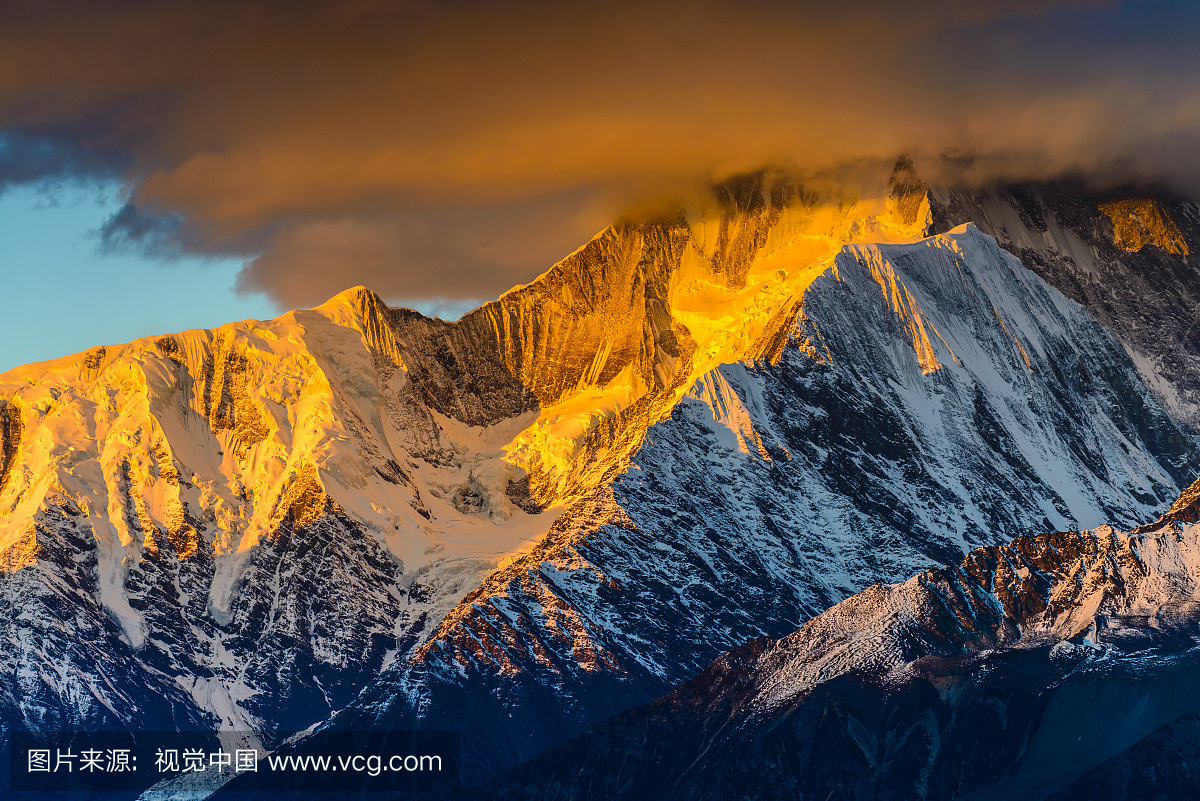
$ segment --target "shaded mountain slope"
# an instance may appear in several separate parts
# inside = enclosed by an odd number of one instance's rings
[[[930,188],[931,231],[938,232],[971,221],[1020,258],[1023,264],[1068,296],[1082,304],[1124,344],[1147,384],[1159,395],[1173,415],[1193,426],[1200,425],[1200,278],[1195,254],[1200,251],[1200,208],[1192,201],[1160,192],[1142,190],[1117,194],[1102,194],[1068,183],[1002,187],[990,192],[972,192],[939,187]]]
[[[978,548],[958,565],[922,573],[898,585],[875,585],[828,610],[780,640],[760,640],[724,655],[700,676],[647,707],[627,711],[495,781],[487,797],[500,799],[903,798],[1038,799],[1059,791],[1061,799],[1114,786],[1132,798],[1147,797],[1131,782],[1163,765],[1163,788],[1197,790],[1187,762],[1175,764],[1174,753],[1187,740],[1190,718],[1175,720],[1200,707],[1200,635],[1200,527],[1166,519],[1135,534],[1108,528],[1020,537],[1007,546]],[[1152,733],[1153,737],[1122,758],[1113,759]],[[1151,743],[1174,743],[1160,752],[1149,751]]]

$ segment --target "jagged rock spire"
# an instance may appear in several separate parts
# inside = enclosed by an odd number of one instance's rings
[[[1158,525],[1173,521],[1183,523],[1193,523],[1200,522],[1200,479],[1199,479],[1184,490],[1176,501],[1160,519]]]
[[[911,158],[905,154],[898,158],[889,181],[890,193],[896,204],[896,213],[901,222],[910,225],[917,221],[921,204],[928,190],[928,186],[920,177]]]

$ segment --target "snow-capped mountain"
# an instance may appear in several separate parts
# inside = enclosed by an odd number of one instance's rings
[[[784,798],[1067,799],[1123,797],[1089,792],[1112,788],[1130,798],[1153,798],[1166,789],[1190,798],[1198,791],[1196,752],[1178,749],[1195,730],[1195,711],[1200,708],[1200,511],[1200,481],[1156,524],[1125,533],[1110,527],[1019,537],[1007,546],[975,549],[958,565],[921,573],[900,584],[877,584],[827,610],[781,640],[758,640],[724,655],[702,674],[651,705],[623,713],[492,783],[489,798],[652,799]],[[1154,753],[1136,742],[1150,734],[1177,747]],[[1148,779],[1145,786],[1131,786],[1121,765]]]
[[[389,669],[333,721],[336,727],[461,729],[474,780],[528,757],[595,720],[666,691],[706,667],[720,652],[761,635],[777,636],[875,580],[898,580],[928,565],[954,561],[974,545],[1003,542],[1023,531],[1087,527],[1108,518],[1129,526],[1156,514],[1195,472],[1195,440],[1165,413],[1115,339],[1078,306],[1050,288],[974,227],[968,227],[908,245],[847,247],[808,289],[775,358],[721,366],[698,379],[668,419],[651,426],[626,471],[570,508],[533,551],[491,574],[408,660]]]
[[[807,286],[844,244],[859,238],[908,241],[920,236],[920,226],[898,222],[888,199],[826,204],[760,178],[725,187],[722,204],[674,220],[617,224],[536,280],[450,324],[386,306],[368,290],[352,289],[316,309],[107,347],[0,375],[3,444],[0,468],[0,553],[5,563],[3,602],[8,726],[89,725],[115,718],[136,724],[145,710],[119,699],[128,680],[171,702],[171,714],[243,729],[303,728],[324,719],[390,662],[405,659],[491,570],[527,551],[546,534],[562,509],[617,474],[649,425],[667,413],[697,378],[719,364],[761,354]],[[113,642],[120,672],[92,659],[63,660],[63,643],[97,636]]]
[[[931,232],[944,231],[969,221],[994,237],[1039,276],[1082,305],[1119,339],[1137,366],[1143,378],[1177,419],[1200,428],[1200,277],[1192,250],[1200,240],[1200,207],[1193,201],[1161,192],[1136,191],[1131,194],[1098,194],[1067,183],[1002,187],[984,192],[935,187],[929,189]]]
[[[932,214],[925,192],[901,181],[875,198],[818,197],[766,173],[720,187],[718,203],[662,219],[621,221],[538,278],[450,324],[386,305],[361,287],[310,310],[108,347],[0,374],[0,680],[4,728],[205,727],[273,732],[321,724],[462,728],[469,780],[485,779],[617,710],[647,701],[701,671],[718,654],[758,635],[781,635],[850,594],[1024,532],[1148,520],[1200,472],[1196,434],[1173,419],[1114,335],[970,225],[923,239]]]
[[[17,725],[88,726],[107,721],[138,722],[143,710],[121,698],[126,686],[142,686],[173,703],[174,713],[241,730],[305,728],[346,702],[422,624],[422,615],[444,613],[504,553],[535,537],[542,524],[504,493],[507,475],[500,453],[484,439],[462,460],[427,409],[386,388],[399,372],[393,339],[373,340],[373,295],[353,291],[325,306],[263,323],[249,322],[132,343],[7,373],[3,393],[14,420],[0,519],[8,569],[4,580],[5,660],[15,697],[6,711]],[[108,639],[126,667],[112,674],[102,660],[64,660],[64,642],[89,643],[96,632]],[[479,514],[461,514],[456,505],[458,488],[483,486],[487,477],[487,504]],[[411,453],[424,457],[415,474]],[[387,437],[407,437],[393,447]]]

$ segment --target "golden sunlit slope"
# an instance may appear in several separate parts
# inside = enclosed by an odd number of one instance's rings
[[[1113,229],[1113,243],[1124,251],[1137,252],[1149,245],[1156,245],[1169,253],[1188,256],[1188,247],[1178,226],[1160,202],[1152,199],[1124,199],[1100,204],[1098,209],[1110,219]]]
[[[12,569],[36,557],[35,520],[46,503],[67,503],[85,517],[96,539],[105,602],[120,616],[132,641],[139,641],[138,617],[122,601],[120,587],[130,561],[155,556],[166,540],[183,559],[197,548],[211,548],[223,566],[213,584],[211,603],[216,610],[227,609],[244,553],[288,521],[301,528],[330,510],[348,514],[383,542],[408,573],[439,560],[463,563],[471,576],[541,532],[545,525],[506,495],[507,484],[520,473],[503,462],[500,447],[512,437],[503,423],[490,431],[470,430],[404,399],[405,373],[386,329],[373,328],[374,295],[360,290],[344,294],[317,309],[295,312],[267,322],[245,321],[217,329],[153,338],[13,370],[0,377],[5,412],[4,483],[0,498],[0,544]]]
[[[463,318],[459,325],[484,329],[483,339],[494,340],[507,368],[538,401],[538,418],[505,448],[510,461],[530,471],[533,495],[544,504],[575,500],[614,472],[638,444],[642,431],[665,414],[698,379],[722,363],[776,358],[798,312],[804,290],[846,244],[857,242],[911,242],[923,236],[926,212],[901,221],[894,198],[821,199],[759,180],[725,188],[723,205],[648,223],[624,223],[609,228],[529,286],[518,288]]]

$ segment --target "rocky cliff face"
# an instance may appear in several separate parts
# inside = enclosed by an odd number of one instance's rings
[[[1200,750],[1200,712],[1189,712],[1166,724],[1133,746],[1107,759],[1090,769],[1066,788],[1050,796],[1051,801],[1082,801],[1100,798],[1110,801],[1135,801],[1139,799],[1169,799],[1194,797],[1200,789],[1200,763],[1195,756]]]
[[[1200,527],[1166,519],[1135,534],[1107,527],[1016,538],[1009,546],[978,548],[957,566],[922,573],[898,585],[875,585],[828,610],[779,641],[760,640],[724,655],[700,676],[647,707],[626,712],[492,783],[489,798],[686,799],[741,797],[1041,799],[1086,797],[1087,790],[1114,788],[1117,797],[1148,798],[1147,787],[1196,793],[1194,753],[1175,761],[1172,752],[1194,735],[1191,713],[1200,706],[1195,680],[1200,673]],[[1161,753],[1148,750],[1159,740],[1167,746]]]

